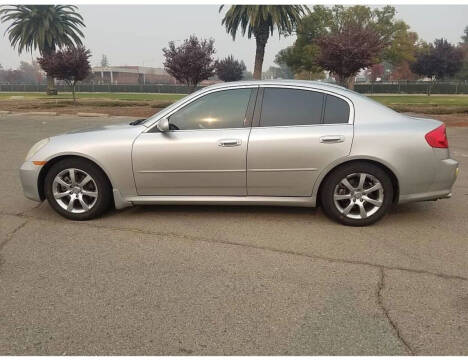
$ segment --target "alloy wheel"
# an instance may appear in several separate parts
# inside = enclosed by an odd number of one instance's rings
[[[384,196],[384,190],[382,184],[375,176],[361,172],[348,175],[339,182],[335,187],[333,194],[333,200],[336,207],[341,214],[351,219],[365,219],[373,215],[380,209],[383,204]]]
[[[52,192],[57,204],[65,210],[72,213],[83,213],[89,211],[96,204],[98,197],[98,189],[95,181],[88,173],[80,169],[73,168],[69,168],[63,170],[56,175],[53,181],[52,188]]]

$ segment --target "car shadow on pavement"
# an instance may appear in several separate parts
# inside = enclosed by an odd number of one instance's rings
[[[303,220],[308,222],[313,221],[320,223],[327,223],[339,225],[326,217],[321,208],[276,206],[267,206],[251,205],[247,206],[229,205],[138,205],[120,210],[113,209],[102,216],[106,219],[123,216],[130,218],[134,217],[157,215],[166,215],[172,217],[183,216],[219,217],[230,218],[250,216],[254,219],[258,219],[263,217],[270,218],[280,217],[284,220],[290,219],[296,221]],[[432,213],[434,202],[427,202],[425,203],[412,203],[393,206],[389,214],[382,219],[382,222],[389,218],[396,216],[414,217],[414,221],[430,215]]]

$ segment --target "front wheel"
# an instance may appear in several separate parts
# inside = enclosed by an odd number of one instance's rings
[[[76,220],[86,220],[98,217],[110,207],[112,199],[111,187],[106,176],[101,169],[92,163],[84,159],[69,158],[59,161],[50,168],[46,176],[44,184],[44,189],[47,200],[53,209],[61,215],[69,219]]]
[[[326,215],[345,225],[358,226],[363,226],[373,224],[386,214],[390,208],[393,200],[393,188],[391,180],[387,173],[378,166],[368,163],[350,163],[342,166],[334,171],[326,178],[321,191],[320,197],[322,208]]]

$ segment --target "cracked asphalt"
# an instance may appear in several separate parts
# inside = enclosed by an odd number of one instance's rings
[[[52,117],[13,114],[0,116],[0,236],[0,355],[235,355],[468,355],[468,173],[464,170],[468,161],[468,128],[448,128],[452,156],[461,162],[461,173],[455,185],[452,199],[403,205],[396,208],[378,224],[364,228],[343,227],[328,220],[320,210],[299,208],[215,206],[152,206],[113,211],[100,219],[82,223],[66,220],[54,213],[47,203],[38,204],[23,197],[18,175],[18,169],[29,147],[39,139],[73,129],[131,120],[122,117],[100,118],[82,118],[65,115]]]

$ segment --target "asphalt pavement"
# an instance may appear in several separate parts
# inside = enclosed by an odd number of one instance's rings
[[[0,117],[0,355],[395,355],[468,355],[468,170],[468,128],[448,128],[448,134],[453,157],[461,162],[461,171],[451,199],[401,205],[375,225],[363,228],[344,227],[331,221],[318,209],[251,206],[149,206],[114,210],[99,219],[86,222],[73,222],[60,217],[45,203],[40,204],[24,199],[17,172],[30,146],[39,139],[73,129],[132,120],[124,117],[90,118],[62,115],[53,117],[10,114]]]

